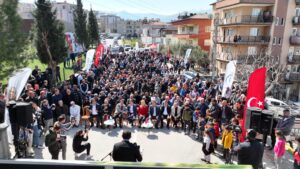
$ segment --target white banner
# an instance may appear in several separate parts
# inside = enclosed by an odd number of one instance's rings
[[[92,66],[95,52],[95,49],[90,49],[86,54],[85,68],[82,70],[85,70],[87,73],[91,67]]]
[[[191,53],[192,49],[191,50],[190,48],[186,50],[185,58],[184,59],[184,63],[186,64],[187,63]]]
[[[18,70],[13,73],[9,80],[7,90],[7,98],[11,98],[12,97],[10,96],[14,94],[15,96],[16,100],[18,100],[32,72],[32,69],[28,68],[25,68]],[[12,96],[13,98],[14,96]]]
[[[227,64],[226,68],[226,72],[225,73],[223,85],[222,92],[222,97],[225,97],[226,95],[227,88],[231,89],[234,79],[236,68],[236,61],[231,61]]]

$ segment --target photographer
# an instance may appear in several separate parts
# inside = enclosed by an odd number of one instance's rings
[[[50,128],[48,133],[45,138],[45,145],[47,146],[50,153],[52,157],[52,159],[58,160],[58,157],[60,149],[61,149],[60,136],[58,133],[60,133],[60,126],[57,125],[52,128]]]
[[[77,157],[77,153],[82,153],[85,149],[87,152],[87,157],[86,155],[85,159],[89,159],[93,156],[90,156],[90,154],[91,144],[89,143],[82,144],[83,141],[88,141],[88,131],[78,130],[80,131],[77,131],[73,139],[73,150],[76,154]]]
[[[124,140],[120,142],[115,144],[113,148],[112,155],[113,160],[116,161],[135,162],[139,161],[140,163],[142,160],[142,156],[139,149],[141,148],[135,143],[130,143],[129,140],[131,137],[131,132],[129,131],[124,131],[122,135],[123,139]]]

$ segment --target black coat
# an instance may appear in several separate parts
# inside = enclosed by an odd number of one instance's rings
[[[257,168],[261,165],[264,151],[263,145],[259,142],[259,141],[255,140],[250,142],[248,141],[244,142],[239,145],[238,154],[238,164],[245,165],[252,165],[253,169],[259,169]]]
[[[228,106],[224,106],[226,107],[222,107],[222,114],[224,110],[225,112],[225,117],[228,122],[234,117],[234,115],[231,108]]]
[[[118,161],[133,162],[142,161],[142,156],[140,152],[138,147],[137,146],[133,144],[128,141],[123,140],[123,141],[120,142],[115,144],[113,148],[112,157],[114,161]]]

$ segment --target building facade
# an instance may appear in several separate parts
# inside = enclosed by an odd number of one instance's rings
[[[35,5],[34,4],[26,3],[18,3],[18,7],[17,11],[22,20],[21,21],[21,31],[25,34],[29,34],[31,30],[34,23],[34,20],[33,13],[35,9]]]
[[[225,72],[226,64],[231,60],[237,60],[237,63],[246,61],[244,59],[250,57],[254,59],[265,55],[278,56],[280,65],[287,68],[281,82],[285,85],[287,93],[290,100],[299,101],[300,95],[300,32],[300,1],[298,0],[219,0],[212,4],[213,10],[214,20],[212,24],[213,30],[212,34],[213,36],[212,53],[216,53],[214,57],[217,71],[220,74]]]
[[[102,15],[97,15],[98,26],[100,30],[100,32],[105,33],[116,33],[124,35],[126,32],[125,27],[125,23],[124,19],[123,19],[118,16],[110,14],[100,14]]]
[[[142,33],[142,28],[143,24],[142,20],[127,20],[125,21],[126,25],[125,28],[126,36],[129,37],[140,37]]]
[[[186,18],[184,19],[177,20],[172,22],[172,26],[173,25],[177,27],[177,32],[176,39],[177,37],[179,43],[184,44],[192,45],[195,46],[199,46],[204,50],[209,52],[211,43],[210,45],[211,38],[210,40],[211,32],[211,27],[212,19],[207,15],[202,15],[198,14]]]
[[[156,44],[160,44],[160,45],[164,44],[167,34],[166,33],[174,31],[174,26],[173,26],[170,24],[163,22],[151,22],[147,24],[144,24],[143,26],[141,38],[142,43],[147,46],[147,45]]]
[[[53,2],[52,5],[52,10],[56,10],[56,18],[64,24],[65,32],[75,32],[74,23],[74,19],[73,14],[74,10],[76,7],[76,5],[68,3],[66,1],[64,2]]]

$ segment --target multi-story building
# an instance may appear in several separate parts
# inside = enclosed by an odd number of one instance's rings
[[[52,2],[52,10],[56,10],[56,18],[64,24],[65,32],[73,32],[75,31],[74,24],[74,19],[73,14],[74,10],[76,7],[76,5],[68,3],[65,1],[63,2]]]
[[[289,99],[299,101],[300,97],[300,29],[300,0],[219,0],[212,4],[214,17],[212,37],[213,43],[212,48],[216,62],[216,67],[219,74],[225,72],[226,64],[231,60],[237,60],[237,64],[243,62],[250,56],[254,59],[265,55],[274,56],[279,56],[279,63],[288,69],[288,73],[285,74],[283,82],[287,90],[287,95]]]
[[[21,31],[26,34],[29,34],[34,23],[34,20],[33,13],[35,9],[35,5],[30,3],[18,3],[18,7],[17,11],[22,20],[21,27]]]
[[[163,22],[152,22],[148,24],[144,24],[143,26],[141,38],[142,42],[144,45],[159,44],[164,44],[164,42],[166,34],[166,30],[171,30],[175,27],[170,24]]]
[[[125,27],[125,23],[124,19],[123,19],[118,16],[110,14],[100,14],[102,15],[97,15],[97,19],[99,28],[101,32],[106,33],[114,33],[123,34],[123,36],[126,32]]]
[[[204,14],[206,15],[196,14],[198,15],[194,15],[177,20],[172,22],[172,26],[173,25],[177,27],[177,32],[178,32],[176,36],[178,38],[178,42],[182,44],[186,44],[195,46],[199,46],[204,50],[209,52],[211,43],[210,45],[211,38],[210,40],[211,30],[211,23],[212,19],[208,15]]]
[[[126,36],[129,37],[140,37],[142,33],[142,28],[143,24],[142,20],[127,20],[125,22],[126,24],[125,28],[126,32]]]

